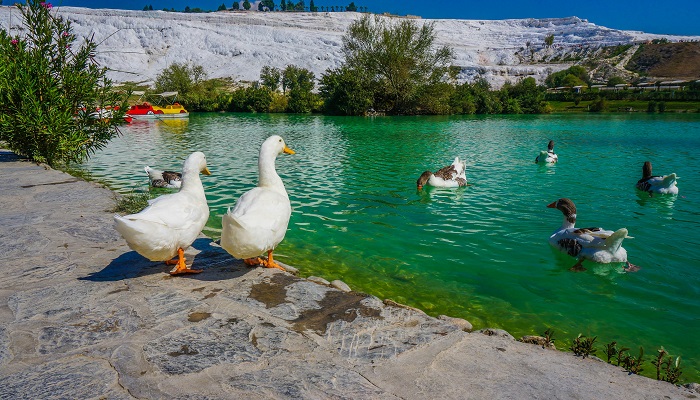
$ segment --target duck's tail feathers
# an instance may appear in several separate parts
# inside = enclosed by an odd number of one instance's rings
[[[669,187],[671,186],[675,183],[678,178],[676,174],[675,173],[671,173],[663,178],[663,183],[661,184],[665,187]]]
[[[605,246],[609,248],[612,251],[617,251],[621,245],[623,240],[628,237],[628,230],[625,228],[621,228],[605,239]]]

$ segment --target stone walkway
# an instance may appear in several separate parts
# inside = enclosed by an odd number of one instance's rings
[[[130,250],[112,227],[113,194],[103,187],[19,159],[9,152],[0,151],[0,253],[3,257],[0,279],[0,399],[629,399],[698,399],[699,392],[627,373],[606,363],[515,341],[503,330],[490,336],[480,332],[466,333],[459,321],[443,320],[363,294],[349,293],[275,270],[249,269],[203,236],[188,251],[188,261],[205,271],[200,275],[169,277],[166,265],[150,262]]]

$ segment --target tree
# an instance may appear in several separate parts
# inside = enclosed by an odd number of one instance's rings
[[[106,78],[107,68],[101,67],[93,60],[98,46],[91,38],[83,39],[78,46],[70,22],[51,12],[52,4],[31,0],[23,5],[18,5],[23,21],[22,36],[12,36],[4,29],[0,31],[0,141],[4,141],[10,150],[39,162],[45,162],[52,166],[84,161],[97,150],[102,148],[119,133],[117,126],[122,118],[127,96],[113,90],[112,82]],[[107,107],[122,106],[108,112]]]
[[[346,8],[346,11],[355,12],[357,11],[357,6],[353,3],[355,2],[351,2]]]
[[[201,65],[189,65],[185,63],[173,63],[162,71],[156,78],[155,85],[155,90],[159,92],[172,91],[177,91],[180,96],[185,97],[196,91],[206,78],[206,73]]]
[[[570,87],[587,84],[591,81],[587,69],[581,66],[573,66],[567,69],[550,74],[545,80],[546,87],[555,87],[568,86]]]
[[[313,95],[312,91],[314,87],[314,82],[315,78],[313,73],[308,70],[291,65],[288,65],[282,73],[282,83],[289,98],[288,111],[294,113],[305,113],[310,112],[313,108]]]
[[[191,11],[189,6],[187,6],[184,8],[184,12],[186,13],[190,13]]]
[[[235,1],[232,5],[233,10],[239,10],[239,8],[240,6],[238,1]]]
[[[618,76],[614,76],[608,79],[607,86],[609,87],[613,87],[619,84],[625,84],[626,82],[624,78]]]
[[[294,7],[294,10],[299,11],[304,11],[305,7],[305,3],[304,0],[300,0]]]
[[[552,45],[554,41],[554,34],[550,34],[545,37],[544,42],[546,46],[552,46]]]
[[[324,103],[324,111],[329,114],[338,115],[362,115],[372,106],[373,98],[373,94],[372,90],[368,85],[368,80],[362,77],[362,72],[353,70],[347,67],[327,70],[325,74],[321,77],[319,91]]]
[[[277,91],[279,86],[282,74],[278,68],[267,66],[263,66],[260,73],[260,78],[261,84],[269,89],[273,92]]]
[[[269,11],[270,9],[270,11],[275,9],[275,5],[274,0],[262,0],[261,3],[265,8],[266,6]]]
[[[313,0],[310,0],[309,6],[309,10],[312,12],[316,12],[318,11],[318,7],[316,6],[315,5]]]
[[[251,2],[250,4],[249,0],[245,0],[243,3],[243,8],[246,10],[250,10],[251,6]]]
[[[221,4],[218,8],[217,11],[223,11],[227,10],[227,6],[226,8],[225,4]]]
[[[281,0],[280,5],[280,9],[281,11],[285,11],[287,6],[285,0]]]
[[[420,27],[413,20],[402,20],[394,24],[377,16],[365,15],[350,25],[343,39],[343,51],[345,55],[345,64],[352,70],[367,72],[362,75],[372,81],[375,93],[374,109],[382,109],[391,114],[407,114],[417,112],[418,92],[428,92],[423,86],[436,85],[448,76],[450,62],[453,56],[452,50],[447,47],[434,48],[435,35],[433,23],[426,23]]]

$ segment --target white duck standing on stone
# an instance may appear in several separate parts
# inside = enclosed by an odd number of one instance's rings
[[[548,144],[548,150],[542,150],[535,160],[535,163],[543,163],[552,164],[558,162],[558,157],[554,150],[554,141],[550,140]]]
[[[651,197],[654,193],[663,194],[678,194],[677,180],[678,178],[675,173],[663,176],[652,176],[652,167],[651,162],[647,161],[643,165],[643,177],[637,182],[636,187],[637,189],[648,192]]]
[[[148,207],[136,214],[122,216],[114,215],[116,230],[123,236],[130,248],[152,261],[165,261],[169,265],[176,264],[169,274],[174,275],[203,272],[200,270],[191,269],[186,266],[184,252],[194,241],[200,233],[209,218],[209,210],[203,186],[199,174],[209,175],[205,155],[200,152],[194,152],[184,162],[182,174],[182,184],[180,190],[176,193],[161,196],[151,201]],[[177,255],[177,260],[171,260]]]
[[[584,259],[599,263],[626,262],[626,271],[635,271],[640,269],[627,261],[627,252],[621,245],[623,240],[628,237],[628,229],[622,228],[614,232],[600,228],[575,228],[576,208],[573,202],[567,198],[561,198],[546,207],[559,209],[564,216],[562,225],[549,238],[550,245],[571,256],[577,258],[577,262],[570,270],[575,271],[583,271],[582,263]]]
[[[285,269],[273,261],[273,251],[285,236],[291,214],[291,204],[284,185],[275,168],[275,161],[278,155],[283,153],[296,154],[293,150],[287,147],[282,137],[275,135],[266,139],[261,146],[258,163],[259,175],[258,186],[243,194],[238,200],[232,210],[230,207],[222,219],[221,247],[236,258],[243,259],[247,265],[262,265],[269,268]],[[259,256],[267,251],[267,259],[261,259]]]
[[[417,189],[422,189],[425,184],[435,187],[460,187],[467,186],[467,181],[465,173],[466,166],[466,162],[458,157],[456,157],[451,165],[444,167],[433,173],[432,171],[427,170],[421,174],[417,181]]]

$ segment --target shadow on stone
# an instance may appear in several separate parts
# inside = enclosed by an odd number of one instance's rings
[[[134,251],[130,251],[119,256],[103,269],[87,276],[78,278],[78,280],[84,280],[97,282],[116,281],[134,278],[138,276],[167,272],[169,267],[162,263],[152,262],[140,255]]]
[[[17,161],[26,160],[26,158],[21,157],[10,151],[6,150],[0,150],[0,162],[13,162]]]

